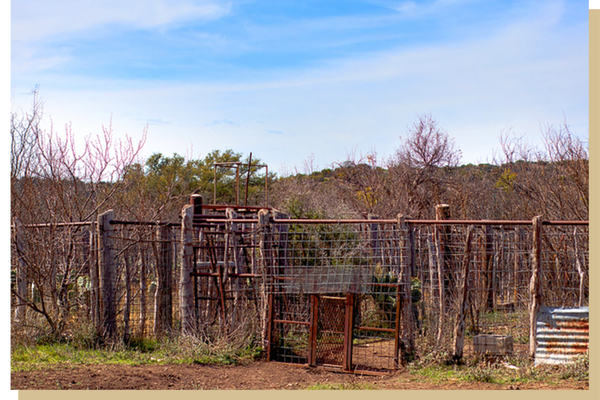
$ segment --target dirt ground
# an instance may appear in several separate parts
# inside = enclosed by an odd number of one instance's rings
[[[565,381],[540,383],[512,384],[502,384],[475,382],[458,382],[447,381],[439,384],[428,382],[421,376],[412,375],[406,371],[398,371],[392,376],[365,376],[332,372],[324,369],[264,362],[259,361],[243,366],[171,365],[145,365],[141,366],[103,365],[64,366],[53,369],[11,373],[11,388],[21,390],[77,389],[109,390],[205,390],[209,389],[278,390],[290,390],[305,389],[317,383],[326,384],[369,384],[378,389],[403,390],[435,390],[439,389],[474,390],[497,390],[580,389],[589,390],[589,382]]]

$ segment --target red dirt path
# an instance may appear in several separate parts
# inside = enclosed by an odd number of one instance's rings
[[[497,384],[493,383],[446,381],[439,384],[428,382],[422,377],[411,374],[405,371],[399,371],[391,376],[364,376],[331,372],[323,369],[263,362],[258,361],[247,365],[239,366],[173,365],[149,365],[135,366],[113,365],[71,365],[57,367],[52,369],[11,373],[11,388],[21,390],[33,389],[40,390],[58,389],[125,390],[150,390],[182,389],[186,390],[217,389],[257,389],[284,390],[305,389],[317,383],[328,384],[368,384],[378,389],[407,390],[435,390],[439,389],[482,390],[515,389],[519,390],[556,389],[589,389],[589,382],[567,381],[519,384]]]

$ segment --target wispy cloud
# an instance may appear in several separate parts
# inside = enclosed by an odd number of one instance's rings
[[[40,40],[58,35],[70,34],[108,25],[124,27],[129,29],[150,28],[162,26],[183,21],[215,19],[227,14],[230,8],[230,2],[215,0],[106,0],[101,1],[89,0],[21,0],[12,3],[12,40],[29,42]]]
[[[41,94],[46,100],[46,111],[58,122],[72,120],[74,128],[89,132],[114,113],[114,130],[134,134],[147,123],[151,126],[145,151],[182,152],[194,142],[201,152],[229,148],[246,153],[253,151],[269,165],[298,164],[311,152],[322,165],[345,159],[346,148],[376,149],[391,155],[407,127],[421,114],[430,112],[455,139],[463,150],[465,163],[489,156],[500,132],[511,127],[519,134],[537,135],[540,122],[561,123],[564,111],[574,131],[584,134],[588,116],[587,10],[584,14],[569,3],[554,1],[539,7],[537,2],[491,2],[471,0],[436,2],[366,2],[367,6],[353,13],[317,13],[279,19],[281,3],[254,3],[189,2],[175,1],[175,11],[162,19],[151,14],[146,25],[135,17],[112,16],[97,19],[95,27],[120,26],[152,31],[152,35],[117,35],[113,40],[127,40],[127,46],[118,47],[120,52],[105,52],[102,40],[90,41],[103,49],[90,49],[88,41],[50,40],[33,53],[19,43],[12,49],[30,64],[14,64],[13,82],[23,85],[41,83]],[[216,11],[196,11],[202,24],[186,23],[184,9],[192,6],[214,6]],[[67,60],[84,66],[75,71],[59,65]],[[42,38],[63,34],[48,28]],[[34,74],[35,65],[49,68],[45,73]],[[127,71],[126,77],[113,72],[116,67]],[[81,46],[84,50],[71,51],[69,46]],[[169,27],[163,32],[154,27]],[[168,4],[156,0],[152,4]],[[156,70],[162,71],[158,80]]]
[[[223,125],[236,126],[241,126],[241,123],[235,121],[224,119],[220,120],[215,120],[209,123],[203,125],[208,127],[215,126]]]
[[[98,41],[101,37],[112,36],[119,32],[154,29],[169,29],[184,23],[211,21],[226,16],[230,11],[231,3],[220,0],[109,0],[98,1],[80,0],[21,0],[12,3],[11,35],[12,47],[12,70],[20,72],[28,72],[43,71],[69,65],[78,56],[72,54],[74,50],[74,42],[78,40]],[[130,48],[127,54],[135,54],[136,48]]]

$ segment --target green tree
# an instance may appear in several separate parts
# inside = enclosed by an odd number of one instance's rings
[[[245,188],[249,157],[243,158],[243,154],[228,150],[224,151],[214,150],[201,159],[189,160],[176,153],[169,157],[157,152],[149,157],[144,164],[137,163],[129,166],[124,177],[130,190],[123,194],[123,204],[129,215],[135,215],[140,219],[172,219],[176,218],[183,204],[187,203],[189,194],[195,193],[203,195],[205,204],[214,202],[215,178],[216,180],[216,202],[220,204],[236,204],[236,165],[239,170],[239,202],[243,205],[245,198]],[[265,170],[256,167],[262,163],[260,159],[253,158],[250,178],[248,184],[248,205],[264,204]],[[274,173],[270,173],[269,178],[272,182],[276,177]],[[225,162],[231,167],[220,165]],[[146,216],[140,216],[141,211]]]

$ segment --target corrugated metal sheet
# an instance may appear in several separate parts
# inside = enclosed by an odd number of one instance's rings
[[[559,364],[572,362],[575,357],[587,353],[589,346],[589,307],[573,308],[569,309],[552,307],[541,307],[537,315],[537,328],[536,332],[537,344],[535,359],[535,364]]]

